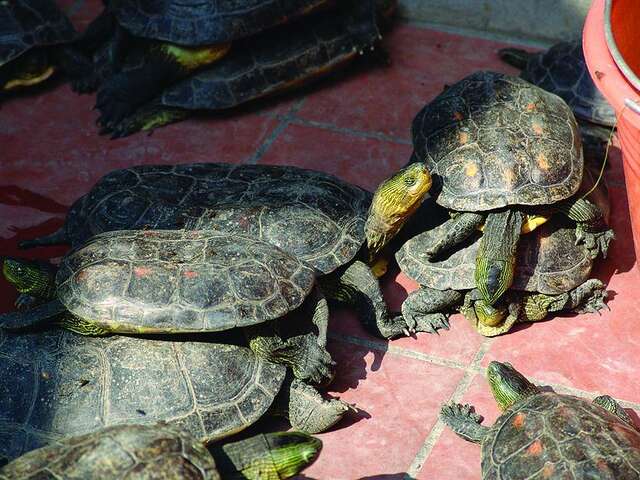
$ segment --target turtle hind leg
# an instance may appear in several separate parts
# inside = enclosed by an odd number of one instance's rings
[[[59,300],[53,300],[48,302],[38,305],[30,309],[7,313],[0,316],[0,327],[6,330],[13,331],[22,331],[34,329],[49,324],[53,324],[59,322],[59,317],[68,311],[66,308]]]
[[[626,423],[636,428],[634,423],[630,416],[624,409],[615,399],[608,395],[602,395],[593,399],[593,403],[600,406],[616,416],[621,420]]]
[[[599,279],[589,279],[582,284],[570,291],[559,295],[533,294],[525,294],[523,301],[524,307],[522,311],[522,318],[519,320],[524,322],[529,321],[534,322],[544,319],[549,312],[566,311],[574,311],[578,313],[595,313],[606,307],[605,300],[608,298],[605,286]]]
[[[498,51],[499,57],[506,63],[512,66],[521,70],[525,69],[530,58],[532,54],[524,50],[516,48],[503,48]]]
[[[130,116],[110,128],[104,127],[100,134],[110,134],[112,139],[125,137],[130,135],[139,131],[151,131],[157,128],[188,118],[191,114],[190,110],[164,106],[158,103],[153,102],[140,108]]]
[[[29,240],[25,240],[18,243],[18,248],[23,249],[28,249],[41,246],[48,246],[52,245],[65,244],[70,242],[69,238],[68,238],[65,226],[63,226],[58,230],[50,234],[45,236],[39,237]]]
[[[610,242],[616,237],[614,231],[607,226],[604,220],[602,212],[595,204],[584,198],[578,198],[558,203],[557,208],[572,220],[577,223],[576,230],[576,243],[584,243],[584,244],[593,260],[600,254],[605,258],[607,254]]]
[[[86,336],[104,336],[110,334],[110,331],[100,326],[93,322],[86,320],[71,314],[61,317],[56,323],[56,324],[75,333]]]
[[[401,306],[403,316],[412,330],[431,333],[436,333],[440,329],[449,330],[449,322],[445,313],[463,300],[463,294],[459,292],[452,290],[441,291],[424,287],[410,293]]]
[[[489,428],[481,425],[482,418],[472,410],[471,405],[464,405],[456,403],[442,405],[440,412],[440,419],[460,437],[468,441],[475,443],[480,444],[489,432]]]

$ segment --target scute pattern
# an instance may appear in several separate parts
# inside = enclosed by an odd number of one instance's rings
[[[552,393],[542,393],[528,399],[503,414],[492,427],[482,446],[482,470],[483,480],[555,479],[578,480],[589,478],[604,480],[632,480],[640,477],[640,433],[601,407],[580,398]]]
[[[178,165],[140,166],[111,172],[102,178],[89,193],[77,201],[68,214],[66,225],[67,234],[74,246],[82,245],[94,235],[111,230],[138,230],[143,228],[169,230],[182,228],[225,231],[231,236],[247,235],[269,242],[296,256],[326,275],[351,260],[364,243],[364,225],[371,199],[370,193],[328,174],[289,166],[239,165],[202,163]],[[180,188],[165,188],[166,185],[177,185],[171,178],[179,178]]]
[[[0,66],[16,58],[30,49],[35,47],[53,45],[67,42],[72,40],[76,34],[75,30],[70,21],[58,7],[53,0],[11,0],[0,5],[0,62]]]
[[[271,244],[240,235],[231,236],[223,232],[191,230],[140,230],[107,232],[92,238],[88,244],[65,257],[56,278],[58,297],[72,313],[82,318],[91,319],[98,325],[151,333],[172,331],[187,332],[217,331],[260,323],[278,318],[300,306],[312,289],[315,281],[315,272],[299,260]]]
[[[120,23],[133,34],[141,37],[168,41],[174,43],[188,45],[200,45],[224,43],[251,35],[284,22],[291,17],[304,14],[324,4],[328,0],[181,0],[113,0],[112,7]]]
[[[575,228],[555,219],[546,223],[533,232],[522,236],[518,244],[515,276],[511,289],[537,292],[552,295],[566,292],[576,287],[588,279],[593,263],[584,245],[576,245],[576,237]],[[481,236],[479,232],[468,239],[457,249],[444,258],[432,262],[427,257],[423,245],[432,244],[432,239],[439,234],[438,227],[420,234],[408,240],[396,254],[397,261],[402,271],[421,285],[440,290],[450,289],[465,290],[476,288],[474,276],[476,258]]]
[[[147,424],[162,420],[183,429],[201,441],[209,442],[242,430],[262,416],[270,406],[285,377],[285,367],[258,359],[248,348],[209,342],[149,340],[127,336],[97,337],[83,337],[64,330],[52,330],[41,333],[14,335],[0,331],[0,457],[10,460],[50,442],[58,442],[62,436],[89,433],[121,422]]]
[[[45,478],[101,478],[120,479],[131,478],[132,473],[136,478],[156,478],[151,472],[162,472],[163,478],[179,478],[187,480],[220,480],[213,457],[201,443],[187,433],[161,423],[157,425],[120,425],[109,427],[94,433],[62,439],[56,443],[28,453],[12,462],[0,470],[0,480],[20,479],[25,480],[33,480]]]
[[[591,78],[586,65],[583,52],[581,39],[557,43],[548,50],[532,55],[520,77],[544,89],[555,93],[567,102],[578,118],[598,124],[611,127],[615,125],[616,119],[614,110],[597,88]]]
[[[412,123],[413,142],[417,158],[426,163],[434,178],[434,187],[438,204],[450,209],[464,211],[485,211],[515,204],[531,205],[550,204],[569,197],[579,189],[583,173],[582,148],[577,124],[572,112],[562,99],[519,78],[497,73],[484,71],[472,74],[447,89],[421,110]]]

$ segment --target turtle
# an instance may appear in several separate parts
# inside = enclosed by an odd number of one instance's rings
[[[534,84],[561,97],[570,106],[578,121],[581,130],[583,143],[585,147],[597,148],[602,142],[608,142],[612,129],[616,123],[616,118],[614,109],[596,87],[588,71],[584,57],[581,38],[568,41],[563,41],[555,44],[547,50],[533,53],[517,48],[502,48],[498,53],[502,60],[521,70],[521,77]]]
[[[67,17],[58,7],[53,0],[14,0],[0,4],[0,59],[0,90],[3,94],[44,82],[58,70],[63,71],[72,81],[85,75],[91,67],[89,60],[71,46],[71,42],[76,38],[77,32]]]
[[[179,478],[193,480],[218,480],[238,477],[255,480],[284,479],[294,476],[316,460],[322,447],[321,439],[299,432],[277,432],[257,435],[235,442],[217,442],[209,452],[194,436],[178,428],[159,422],[147,425],[123,424],[104,428],[92,433],[64,438],[55,443],[27,453],[0,469],[0,480],[16,479],[33,480],[44,477],[59,478],[99,478],[103,480],[119,480],[132,477],[144,480],[162,478]]]
[[[138,131],[150,130],[188,117],[195,111],[219,111],[231,109],[251,101],[295,88],[324,76],[350,63],[361,54],[375,48],[380,35],[371,1],[348,1],[340,4],[339,11],[322,12],[239,41],[236,48],[221,60],[193,74],[166,87],[153,98],[140,97],[140,104],[126,116],[111,123],[103,122],[102,134],[109,134],[113,138],[123,137]],[[389,15],[389,11],[385,9],[383,15]]]
[[[103,11],[88,28],[79,43],[88,54],[103,46],[106,51],[102,65],[96,65],[95,74],[80,91],[90,91],[99,86],[96,104],[101,113],[98,121],[107,127],[133,113],[136,107],[155,97],[167,86],[221,59],[231,51],[243,47],[234,44],[239,40],[277,26],[289,20],[306,15],[325,7],[329,0],[251,0],[240,2],[217,0],[203,2],[195,0],[108,0]],[[137,68],[123,68],[132,58]]]
[[[364,225],[372,193],[326,173],[290,166],[211,163],[138,166],[113,171],[101,178],[88,193],[74,202],[61,229],[48,236],[19,243],[21,248],[67,243],[77,248],[94,235],[107,231],[139,229],[165,229],[214,230],[251,236],[268,242],[297,257],[316,271],[318,283],[329,299],[354,305],[366,328],[375,335],[388,338],[410,333],[403,318],[388,311],[377,281],[367,264]],[[415,196],[421,196],[425,184],[421,176],[424,169],[419,165],[411,165],[402,171],[407,183],[416,182]],[[417,325],[418,330],[432,331],[431,325]]]
[[[261,359],[248,348],[204,336],[193,338],[162,337],[146,338],[122,335],[103,337],[85,337],[55,326],[37,332],[18,334],[0,330],[0,382],[2,391],[0,423],[0,458],[10,461],[27,452],[70,436],[86,434],[118,424],[152,424],[161,421],[181,429],[206,444],[228,437],[245,429],[267,414],[287,416],[294,429],[312,434],[323,431],[337,423],[352,408],[338,399],[324,399],[315,388],[294,378],[284,366]]]
[[[407,241],[396,253],[396,259],[402,272],[420,284],[420,288],[410,293],[402,306],[402,314],[410,322],[417,317],[436,316],[443,322],[444,313],[455,307],[460,307],[462,312],[478,331],[487,337],[507,333],[516,323],[541,321],[551,312],[566,310],[582,312],[596,312],[604,307],[607,296],[604,284],[599,279],[589,278],[593,262],[584,245],[576,243],[575,229],[560,218],[554,218],[529,235],[524,236],[518,245],[516,267],[513,283],[496,307],[488,306],[475,289],[474,269],[477,252],[480,246],[481,234],[477,232],[466,240],[461,247],[445,258],[435,261],[424,254],[424,245],[433,243],[433,238],[443,234],[441,226],[419,234]]]
[[[476,260],[475,279],[478,290],[487,304],[492,306],[512,284],[516,248],[522,232],[528,232],[544,221],[555,211],[561,212],[576,222],[577,240],[586,244],[593,259],[601,252],[604,257],[614,233],[604,222],[601,210],[579,192],[583,179],[584,163],[581,142],[574,115],[562,99],[520,78],[489,71],[478,71],[464,78],[439,95],[419,112],[412,125],[414,151],[409,163],[422,163],[429,174],[437,204],[449,209],[453,215],[443,228],[447,233],[437,238],[437,243],[426,245],[426,254],[434,258],[453,248],[479,228],[484,228]],[[408,187],[404,185],[402,172],[382,182],[374,194],[365,228],[369,250],[375,254],[385,245],[416,208],[409,203]],[[411,197],[418,205],[424,197]]]
[[[54,278],[52,269],[40,269],[40,264],[17,258],[4,258],[3,271],[7,279],[21,291],[26,290],[47,302],[36,306],[0,316],[4,329],[23,330],[52,320],[70,330],[85,335],[130,334],[144,335],[173,334],[198,334],[242,328],[253,350],[262,357],[291,367],[297,378],[321,385],[332,378],[334,363],[325,348],[328,311],[325,298],[315,284],[315,273],[308,265],[272,244],[252,237],[208,230],[127,230],[102,233],[91,238],[87,243],[65,255]],[[285,315],[297,309],[302,319]]]
[[[580,480],[584,479],[619,480],[637,479],[640,474],[640,434],[628,414],[617,401],[607,395],[599,396],[590,401],[574,396],[544,391],[529,381],[509,363],[492,361],[487,368],[487,377],[493,395],[503,413],[491,427],[481,426],[481,418],[470,406],[455,403],[442,406],[440,416],[443,422],[465,440],[482,445],[482,480],[505,480],[528,478]]]

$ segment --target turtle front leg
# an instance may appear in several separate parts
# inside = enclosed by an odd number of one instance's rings
[[[125,137],[130,135],[139,131],[151,131],[162,126],[177,122],[189,117],[191,113],[188,109],[168,107],[156,102],[153,102],[138,109],[131,115],[115,125],[111,128],[106,128],[100,133],[110,133],[112,139]]]
[[[482,417],[474,412],[469,404],[450,403],[442,406],[440,412],[440,419],[459,436],[464,439],[470,442],[481,444],[488,433],[490,428],[481,425]]]
[[[485,219],[485,215],[474,213],[466,212],[458,214],[433,230],[438,234],[434,236],[435,240],[425,248],[424,252],[428,258],[434,258],[457,246],[474,233],[483,223]]]
[[[462,301],[463,297],[463,293],[453,290],[440,291],[426,287],[423,287],[410,293],[403,303],[401,308],[403,316],[407,324],[414,330],[431,333],[436,333],[440,329],[449,330],[449,324],[446,312],[451,310],[454,306]]]
[[[629,415],[619,403],[615,399],[608,395],[603,395],[597,397],[593,399],[593,403],[600,406],[616,416],[621,420],[626,423],[633,427],[634,429],[638,429]]]
[[[606,307],[605,301],[607,298],[606,286],[599,279],[589,279],[571,291],[559,295],[531,294],[524,294],[523,302],[524,306],[520,321],[527,322],[534,322],[544,319],[549,312],[564,311],[574,311],[580,313],[593,313],[598,312]]]
[[[92,60],[87,57],[77,49],[71,46],[63,46],[52,50],[53,59],[60,69],[70,81],[72,90],[78,93],[89,93],[91,89],[94,67]]]
[[[583,243],[587,249],[591,258],[595,259],[600,253],[605,259],[607,254],[610,242],[615,238],[615,234],[613,230],[608,227],[599,208],[595,204],[584,198],[580,198],[560,203],[558,207],[561,211],[571,219],[577,222],[576,231],[576,243]]]

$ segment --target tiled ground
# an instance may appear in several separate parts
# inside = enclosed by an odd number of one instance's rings
[[[66,208],[102,175],[115,167],[146,163],[182,163],[200,161],[291,164],[328,171],[370,189],[405,162],[410,154],[409,125],[418,109],[448,84],[481,67],[512,72],[497,60],[496,51],[500,43],[400,25],[385,40],[393,62],[392,67],[360,67],[311,89],[231,115],[193,119],[158,130],[152,135],[137,135],[114,142],[96,135],[92,98],[74,96],[67,85],[52,86],[39,93],[8,100],[0,108],[0,254],[17,253],[17,240],[52,231],[61,224]],[[492,359],[508,360],[537,381],[563,391],[593,396],[605,392],[623,400],[624,404],[640,413],[640,392],[636,374],[640,357],[640,336],[637,332],[639,274],[635,268],[623,175],[618,151],[613,151],[608,177],[612,198],[612,223],[618,236],[608,261],[597,269],[597,276],[609,282],[611,310],[599,315],[569,316],[537,324],[494,340],[481,338],[460,316],[453,317],[451,331],[384,343],[365,334],[350,311],[334,312],[330,348],[339,364],[339,375],[331,391],[361,408],[361,413],[332,432],[321,435],[325,446],[321,458],[301,478],[334,479],[399,479],[403,478],[472,480],[479,478],[479,449],[453,436],[437,419],[439,404],[453,399],[473,402],[490,422],[498,414],[482,376],[483,368]],[[386,279],[385,292],[394,310],[416,284],[392,271]],[[78,24],[85,25],[97,9],[97,0],[68,4]],[[15,293],[4,283],[0,283],[0,311],[11,310]],[[42,258],[63,254],[64,248],[33,251]]]

